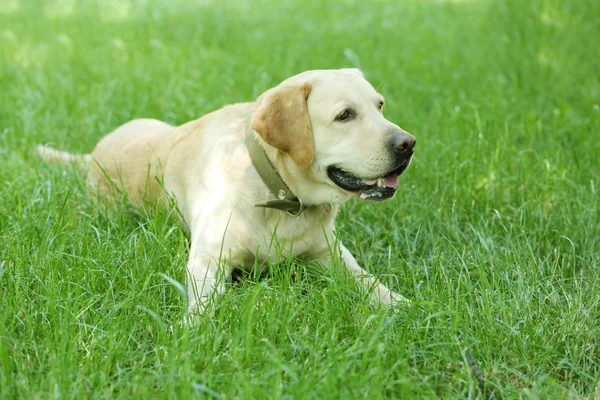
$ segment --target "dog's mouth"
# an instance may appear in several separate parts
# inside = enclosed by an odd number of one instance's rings
[[[380,201],[388,199],[394,196],[397,187],[399,182],[399,177],[409,165],[410,160],[406,160],[397,168],[382,176],[374,178],[364,179],[357,176],[336,166],[331,166],[326,170],[329,177],[336,185],[345,190],[357,194],[362,200]]]

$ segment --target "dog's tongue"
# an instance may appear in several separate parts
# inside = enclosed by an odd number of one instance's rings
[[[382,178],[380,178],[382,182],[386,187],[395,188],[398,184],[399,178],[398,174],[396,174],[392,173]],[[374,185],[377,183],[378,179],[373,179],[371,180],[364,180],[364,182],[368,185]]]
[[[392,174],[386,176],[382,178],[382,181],[385,186],[388,187],[394,188],[398,186],[399,180],[399,176],[396,174],[392,173]]]

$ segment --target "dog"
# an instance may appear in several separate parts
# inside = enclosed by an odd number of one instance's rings
[[[273,238],[283,245],[278,249],[284,257],[295,256],[329,265],[338,254],[348,270],[369,288],[371,299],[388,305],[409,301],[403,296],[389,289],[359,266],[352,254],[334,237],[334,221],[340,205],[353,196],[368,201],[381,201],[394,197],[399,177],[411,163],[416,138],[382,116],[384,98],[370,85],[359,69],[307,71],[289,78],[259,96],[256,102],[229,105],[178,127],[153,119],[137,119],[126,123],[102,138],[90,155],[76,155],[40,145],[38,151],[44,160],[62,163],[74,163],[86,171],[90,188],[102,198],[116,200],[119,193],[125,192],[132,203],[140,205],[149,200],[162,202],[168,207],[177,206],[182,224],[189,232],[191,242],[188,265],[188,312],[201,314],[212,305],[213,295],[225,292],[225,282],[235,268],[248,269],[268,262],[277,256]]]

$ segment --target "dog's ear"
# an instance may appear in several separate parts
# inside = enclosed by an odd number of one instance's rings
[[[257,101],[257,108],[252,118],[251,126],[262,138],[265,142],[289,155],[298,167],[307,168],[314,160],[315,147],[310,120],[307,107],[307,99],[313,87],[308,83],[300,85],[280,85],[264,93]]]

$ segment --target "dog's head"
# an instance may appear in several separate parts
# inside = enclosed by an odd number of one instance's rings
[[[383,116],[384,99],[364,78],[361,71],[353,69],[308,71],[288,79],[259,97],[256,111],[252,118],[252,127],[267,144],[279,150],[280,159],[276,163],[292,189],[305,204],[340,203],[352,195],[362,199],[379,201],[394,197],[399,178],[410,163],[416,139]]]

